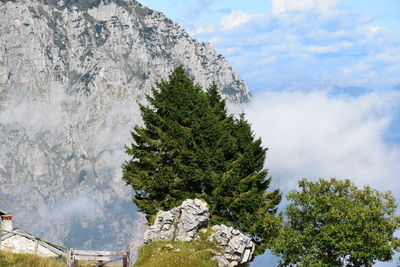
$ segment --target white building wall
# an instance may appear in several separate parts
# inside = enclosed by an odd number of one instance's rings
[[[5,240],[2,240],[0,244],[1,245],[0,249],[16,253],[20,253],[33,254],[35,253],[36,243],[36,242],[25,237],[17,235],[13,235]],[[54,257],[58,256],[57,254],[46,248],[38,244],[37,253],[38,256],[45,257]]]
[[[0,224],[0,228],[7,231],[11,231],[13,230],[12,221],[13,220],[2,220]]]

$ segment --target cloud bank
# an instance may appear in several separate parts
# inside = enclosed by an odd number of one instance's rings
[[[312,90],[308,92],[296,91],[268,92],[255,98],[245,109],[248,118],[251,123],[256,135],[261,136],[265,146],[269,148],[266,164],[277,186],[286,191],[297,187],[297,181],[302,178],[316,179],[320,177],[325,178],[334,177],[350,179],[358,185],[370,185],[382,191],[393,190],[398,196],[400,192],[400,182],[398,178],[400,174],[400,147],[395,144],[388,144],[383,137],[393,121],[393,116],[400,105],[400,93],[395,91],[381,92],[373,92],[357,97],[352,97],[345,95],[332,96],[329,91],[316,91]]]
[[[238,26],[242,24],[247,22],[253,18],[257,16],[255,15],[251,15],[239,10],[235,11],[233,11],[233,12],[227,15],[222,17],[221,24],[224,30],[225,29],[230,29]]]
[[[313,9],[322,10],[326,10],[333,7],[335,7],[341,2],[338,0],[326,0],[322,1],[314,0],[271,0],[271,9],[273,14],[276,15],[281,14],[288,11],[304,11]]]
[[[306,91],[287,90],[279,91],[270,91],[256,96],[244,109],[255,135],[262,138],[263,146],[268,148],[267,157],[265,167],[269,169],[269,174],[272,178],[271,189],[280,188],[285,195],[289,190],[298,189],[297,185],[298,179],[305,178],[311,180],[334,177],[341,179],[347,178],[359,186],[369,185],[380,191],[391,191],[398,203],[400,199],[400,164],[400,145],[392,143],[385,142],[385,135],[395,121],[396,115],[400,109],[400,92],[396,91],[376,92],[369,92],[359,96],[350,96],[346,94],[332,94],[332,90],[324,90],[318,89]],[[258,267],[277,264],[278,258],[268,252],[256,258],[251,266]],[[378,263],[374,266],[393,266],[394,262]],[[287,205],[285,199],[281,206]]]

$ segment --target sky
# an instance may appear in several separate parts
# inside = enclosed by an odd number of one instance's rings
[[[212,43],[216,50],[227,58],[234,68],[249,85],[254,93],[267,88],[283,86],[294,81],[301,80],[305,82],[313,81],[333,83],[345,86],[372,87],[378,89],[390,89],[400,84],[400,5],[399,0],[370,0],[366,1],[356,0],[270,0],[235,1],[225,0],[174,0],[170,1],[142,0],[145,5],[163,12],[190,32],[195,39]]]
[[[239,108],[245,112],[255,134],[262,138],[264,146],[268,147],[266,165],[272,178],[272,186],[280,188],[284,193],[297,188],[297,181],[301,178],[315,179],[332,177],[347,178],[359,186],[369,185],[380,191],[391,191],[400,204],[400,112],[400,0],[253,0],[249,1],[215,0],[141,0],[144,5],[162,12],[185,28],[196,40],[212,43],[217,52],[225,56],[234,69],[248,85],[252,94],[250,102]],[[277,259],[267,253],[256,258],[251,267],[273,266]],[[377,263],[377,266],[395,266],[391,263]]]

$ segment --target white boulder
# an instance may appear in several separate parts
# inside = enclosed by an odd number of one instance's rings
[[[206,227],[209,219],[209,212],[207,203],[198,199],[187,199],[179,206],[167,211],[160,211],[157,215],[154,224],[145,232],[144,241],[145,244],[156,241],[164,240],[169,241],[189,241],[198,237],[198,231],[205,231],[204,227]],[[218,264],[219,267],[233,267],[250,262],[256,245],[251,240],[251,238],[247,236],[240,231],[232,227],[228,227],[224,225],[216,225],[212,227],[212,234],[208,237],[209,241],[215,242],[220,249],[222,253],[216,252],[213,258]]]
[[[231,267],[250,262],[253,253],[256,245],[252,242],[251,238],[245,235],[232,227],[228,227],[224,225],[216,225],[211,228],[214,232],[208,239],[216,242],[219,247],[223,249],[224,254],[215,256],[214,258],[218,263],[220,267]]]
[[[206,203],[198,199],[188,199],[183,202],[181,206],[176,207],[168,211],[160,211],[157,215],[154,223],[149,230],[145,232],[144,243],[148,243],[161,240],[182,241],[190,241],[196,236],[201,227],[206,226],[209,218],[208,208]]]

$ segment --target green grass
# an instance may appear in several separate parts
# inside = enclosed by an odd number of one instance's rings
[[[65,258],[48,258],[40,257],[35,255],[29,254],[12,253],[10,252],[0,251],[0,267],[66,267]],[[95,264],[80,262],[78,264],[79,267],[91,267]],[[119,267],[123,267],[120,265],[106,265],[108,266]]]
[[[43,258],[35,255],[27,254],[12,253],[3,251],[0,251],[0,267],[56,267],[65,267],[66,265],[55,261],[54,259],[48,258]]]
[[[209,229],[207,233],[200,233],[200,239],[191,241],[184,242],[160,241],[147,244],[140,248],[137,262],[132,267],[216,267],[218,266],[217,262],[211,259],[215,254],[217,252],[221,252],[213,242],[207,241],[207,238],[210,233]]]

